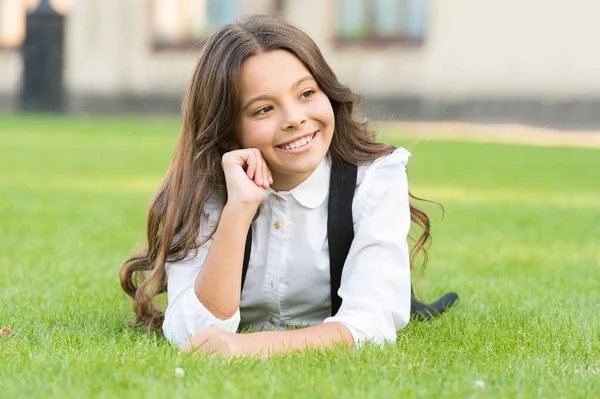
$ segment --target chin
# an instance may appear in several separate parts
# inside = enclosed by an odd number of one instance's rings
[[[295,172],[293,173],[310,173],[314,171],[321,163],[324,158],[325,157],[320,157],[322,158],[314,159],[309,159],[303,160],[290,167],[290,170],[294,170]]]
[[[282,166],[276,170],[279,173],[287,175],[304,175],[312,173],[320,164],[321,160],[305,160],[302,162],[294,162],[294,164],[289,164]]]

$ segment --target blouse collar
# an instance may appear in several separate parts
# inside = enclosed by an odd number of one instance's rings
[[[303,206],[312,209],[321,205],[327,196],[329,188],[331,166],[327,155],[320,164],[306,180],[299,185],[288,192],[290,194]],[[285,195],[287,192],[280,192],[279,194]]]

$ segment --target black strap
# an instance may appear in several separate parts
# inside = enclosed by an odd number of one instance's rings
[[[328,207],[328,221],[327,225],[330,263],[331,295],[331,314],[335,316],[341,305],[341,299],[337,293],[340,287],[342,270],[350,248],[354,235],[353,227],[352,206],[357,176],[357,167],[353,165],[342,164],[332,166],[330,184]],[[252,227],[250,226],[245,245],[241,285],[243,289],[248,269],[252,243]]]
[[[331,315],[335,315],[338,311],[341,305],[342,301],[338,294],[341,282],[342,271],[354,237],[352,207],[357,177],[357,169],[356,165],[341,164],[332,166],[329,195],[327,229],[328,235],[330,266],[331,292]]]
[[[245,250],[243,260],[242,278],[241,283],[241,289],[243,290],[244,283],[246,278],[251,253],[252,241],[252,225],[250,225],[245,244]]]

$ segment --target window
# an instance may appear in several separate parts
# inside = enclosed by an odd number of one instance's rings
[[[25,39],[25,26],[27,13],[36,9],[39,4],[40,0],[0,0],[0,47],[19,47]],[[59,13],[66,14],[71,5],[72,0],[50,0],[50,5]]]
[[[274,6],[280,2],[268,0],[152,0],[152,34],[154,45],[159,48],[167,47],[174,47],[189,48],[201,41],[225,24],[233,22],[244,14],[244,10],[255,13],[261,12],[266,13],[274,11]]]
[[[17,47],[21,45],[25,37],[26,16],[27,12],[30,12],[38,6],[40,0],[0,0],[0,47]],[[56,12],[66,13],[70,5],[72,0],[50,0],[50,4]]]
[[[338,0],[338,39],[343,42],[352,41],[393,42],[399,41],[416,42],[422,42],[426,35],[428,4],[429,0]]]

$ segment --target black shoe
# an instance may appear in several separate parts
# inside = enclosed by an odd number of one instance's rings
[[[411,317],[419,320],[426,321],[441,314],[456,303],[458,299],[458,295],[452,292],[446,294],[433,303],[427,304],[417,301],[411,291]]]

